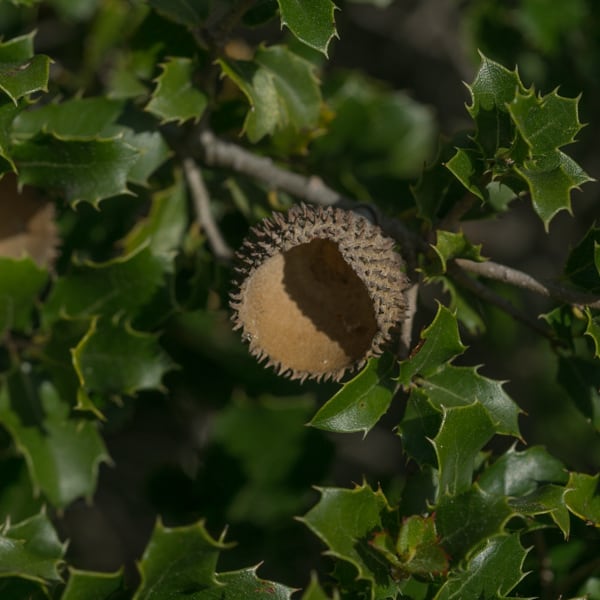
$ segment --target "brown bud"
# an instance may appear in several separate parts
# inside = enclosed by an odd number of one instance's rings
[[[235,329],[241,329],[253,355],[292,379],[340,379],[346,372],[358,369],[371,357],[380,355],[404,315],[407,281],[402,258],[393,249],[393,241],[383,235],[379,227],[353,212],[335,208],[319,208],[299,204],[285,214],[277,213],[253,227],[237,254],[237,280],[231,299]]]

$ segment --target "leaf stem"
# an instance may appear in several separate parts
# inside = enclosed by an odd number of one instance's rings
[[[183,159],[183,167],[190,190],[196,215],[198,222],[204,231],[208,239],[209,244],[216,258],[224,262],[229,262],[233,257],[233,252],[223,237],[213,217],[210,206],[210,198],[202,174],[201,170],[192,158],[188,157]]]

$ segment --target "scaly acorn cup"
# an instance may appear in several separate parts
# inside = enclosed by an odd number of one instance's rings
[[[249,342],[250,352],[260,360],[264,360],[280,374],[295,379],[339,380],[346,372],[358,369],[371,357],[380,355],[404,317],[406,304],[404,293],[408,283],[402,258],[393,248],[395,242],[383,235],[379,227],[354,212],[330,207],[313,207],[302,204],[293,207],[285,214],[277,213],[253,227],[237,253],[237,276],[230,300],[234,329],[241,329],[243,338]]]

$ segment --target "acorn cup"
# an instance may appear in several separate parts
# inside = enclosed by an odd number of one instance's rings
[[[380,355],[392,339],[405,315],[405,293],[408,283],[403,258],[393,250],[394,241],[384,236],[379,227],[351,211],[329,207],[313,207],[302,204],[292,207],[286,214],[276,213],[253,227],[237,253],[236,279],[230,299],[234,329],[240,328],[252,354],[282,375],[294,379],[339,380],[347,373],[361,368],[369,358]]]

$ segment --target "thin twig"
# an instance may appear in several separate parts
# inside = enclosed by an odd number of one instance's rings
[[[419,288],[419,284],[415,283],[405,293],[407,305],[406,315],[401,325],[399,354],[399,358],[403,360],[408,358],[409,353],[412,346],[412,333],[414,320],[417,310],[417,303]]]
[[[263,182],[275,189],[280,189],[310,203],[325,206],[333,205],[348,208],[355,208],[358,203],[328,187],[319,177],[309,177],[288,171],[274,163],[270,158],[258,156],[238,145],[218,139],[211,131],[204,130],[197,137],[205,163],[209,166],[227,168]],[[490,301],[497,305],[502,298],[469,276],[469,282],[465,282],[465,271],[491,279],[500,281],[565,303],[594,308],[600,308],[600,297],[596,295],[580,292],[556,283],[543,282],[521,271],[490,261],[481,263],[464,259],[455,259],[454,264],[461,268],[452,270],[452,275],[460,277],[463,284],[467,283],[473,288],[477,287],[479,296],[491,294],[495,299]],[[428,243],[398,220],[388,218],[380,213],[376,207],[369,205],[378,225],[401,245],[410,270],[415,267],[413,258],[417,252],[425,252],[430,249]],[[518,319],[532,326],[532,320],[521,312]],[[542,328],[537,322],[535,328],[541,333]],[[513,310],[517,310],[512,304],[505,302]],[[468,206],[466,201],[461,210]]]
[[[458,258],[454,262],[464,270],[484,277],[506,283],[510,285],[531,291],[543,296],[555,299],[568,304],[583,306],[588,306],[592,308],[600,308],[600,297],[596,295],[580,292],[559,284],[548,282],[543,282],[523,272],[492,261],[479,262]]]
[[[476,279],[470,277],[457,263],[448,263],[448,271],[455,281],[465,288],[469,290],[480,298],[494,305],[513,318],[517,320],[543,336],[554,342],[556,341],[550,330],[545,327],[525,313],[520,310],[504,297],[499,295]]]
[[[216,258],[224,262],[229,262],[233,257],[233,252],[223,237],[212,215],[210,204],[210,198],[199,167],[192,158],[188,157],[183,160],[183,167],[192,197],[197,219],[206,234],[209,244]]]
[[[259,156],[238,145],[219,139],[210,131],[204,130],[198,136],[204,161],[208,166],[227,168],[263,182],[272,188],[282,190],[300,199],[316,205],[341,207],[350,209],[358,207],[356,202],[327,186],[319,177],[313,176],[307,177],[287,170],[278,166],[270,158]],[[409,230],[400,221],[384,218],[376,207],[369,205],[370,210],[383,230],[410,252],[415,249],[425,250],[429,248],[422,238]]]

